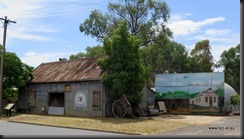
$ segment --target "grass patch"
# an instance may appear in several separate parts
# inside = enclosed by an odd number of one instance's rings
[[[1,118],[3,120],[21,122],[38,124],[45,125],[49,125],[65,127],[70,127],[84,129],[88,129],[106,131],[110,131],[127,133],[144,134],[155,134],[168,131],[176,128],[188,125],[187,123],[181,122],[170,121],[165,119],[143,119],[139,118],[135,119],[131,118],[90,118],[78,117],[56,116],[44,115],[24,114],[17,114],[14,116],[6,118],[6,116]]]

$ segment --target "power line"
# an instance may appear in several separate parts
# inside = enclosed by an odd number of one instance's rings
[[[0,77],[1,75],[0,80],[0,116],[2,112],[2,102],[3,86],[3,68],[4,64],[5,50],[6,39],[7,31],[7,25],[10,23],[17,23],[14,21],[12,21],[6,18],[8,17],[6,15],[5,18],[0,18],[0,20],[3,20],[4,21],[3,25],[4,24],[3,41],[3,45],[1,53],[2,52],[1,64],[0,71]]]
[[[74,1],[70,2],[64,1],[57,1],[60,3],[56,4],[58,3],[44,4],[43,6],[36,9],[32,9],[22,11],[22,10],[11,11],[11,12],[7,14],[16,18],[23,18],[28,17],[30,18],[22,19],[20,20],[24,21],[22,20],[27,20],[31,21],[33,19],[39,19],[49,17],[59,16],[64,15],[72,15],[86,12],[88,13],[93,8],[89,8],[90,6],[97,5],[97,1],[89,1],[89,3],[86,3],[86,1]],[[86,9],[81,9],[81,7],[86,7]],[[103,2],[106,0],[103,0],[99,2]],[[101,7],[102,9],[106,7]]]

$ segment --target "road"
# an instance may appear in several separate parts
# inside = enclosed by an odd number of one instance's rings
[[[106,135],[124,135],[122,134],[106,132],[102,132],[86,130],[75,129],[58,127],[45,126],[28,124],[21,123],[17,123],[2,121],[0,119],[0,135],[5,135],[3,136],[9,137],[17,135],[17,136],[22,135],[35,135],[33,136],[40,135],[47,135],[45,136],[54,135],[60,136],[63,135],[84,135],[88,136],[93,135],[97,136]]]
[[[158,137],[185,137],[183,136],[191,137],[195,137],[193,136],[200,137],[212,136],[221,137],[241,137],[241,117],[239,116],[227,116],[219,120],[215,120],[206,124],[191,124],[187,126],[170,131],[166,132],[163,132],[156,135]],[[8,136],[13,135],[35,135],[33,136],[40,135],[48,135],[46,136],[53,135],[61,136],[64,135],[75,135],[88,136],[93,135],[99,137],[105,136],[107,137],[111,135],[113,139],[115,134],[116,138],[117,137],[121,136],[130,137],[130,135],[116,133],[108,132],[93,131],[68,128],[55,127],[45,126],[35,125],[29,124],[17,123],[2,121],[0,119],[0,135],[4,135]],[[150,135],[148,136],[154,137],[154,135]],[[144,137],[139,135],[139,136],[141,137],[139,138]]]

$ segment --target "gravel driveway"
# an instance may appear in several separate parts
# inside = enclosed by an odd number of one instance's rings
[[[235,115],[231,116],[184,116],[188,118],[172,118],[172,120],[176,120],[183,121],[190,123],[190,125],[185,127],[180,128],[167,132],[160,133],[159,135],[179,136],[193,136],[197,135],[199,138],[199,135],[204,136],[234,136],[236,137],[241,136],[240,131],[241,122],[240,119],[241,119],[239,115]]]

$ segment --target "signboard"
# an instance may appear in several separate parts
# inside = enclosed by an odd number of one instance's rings
[[[156,74],[155,81],[155,86],[156,98],[159,100],[164,100],[166,106],[168,111],[175,112],[181,112],[185,113],[194,112],[218,112],[224,105],[224,72],[215,72],[217,73],[211,72],[205,72],[203,73],[191,73],[169,74]]]
[[[70,92],[71,90],[71,86],[69,85],[65,85],[65,90],[66,92]]]
[[[74,99],[75,103],[75,106],[78,107],[87,107],[87,101],[86,94],[82,92],[78,92],[78,94],[77,92]]]
[[[10,110],[14,105],[14,103],[9,103],[3,108],[6,110]]]

